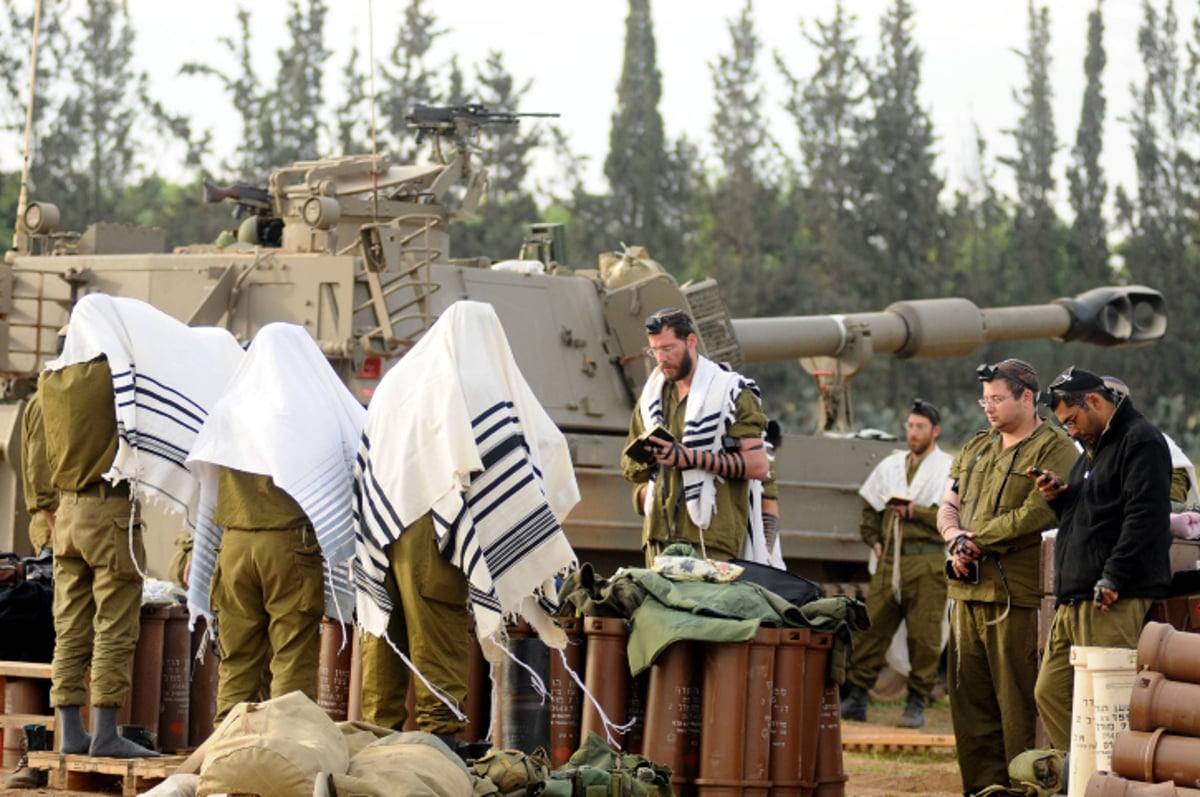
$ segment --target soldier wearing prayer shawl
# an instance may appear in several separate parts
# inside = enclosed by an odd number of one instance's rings
[[[648,566],[667,544],[679,541],[690,543],[706,557],[729,560],[738,557],[760,559],[753,551],[779,550],[773,543],[777,530],[763,528],[761,510],[751,505],[761,500],[761,482],[770,472],[762,437],[767,421],[753,383],[734,371],[727,371],[697,352],[698,338],[691,316],[680,309],[668,308],[651,315],[645,322],[650,352],[659,365],[648,380],[630,422],[630,444],[658,423],[672,434],[674,442],[648,440],[653,460],[644,464],[624,454],[621,467],[625,478],[637,485],[634,492],[635,510],[644,515],[643,548]]]
[[[943,644],[943,622],[946,614],[947,582],[944,573],[944,545],[936,525],[938,507],[953,458],[935,444],[940,434],[939,408],[918,398],[914,402],[905,425],[907,450],[896,450],[878,464],[859,490],[864,502],[861,531],[877,562],[867,600],[870,628],[856,635],[853,642],[854,657],[842,706],[842,718],[866,721],[868,693],[884,663],[887,650],[900,623],[905,622],[910,665],[908,702],[899,725],[916,729],[924,724],[924,706],[932,689]]]

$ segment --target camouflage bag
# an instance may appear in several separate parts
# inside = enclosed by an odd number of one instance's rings
[[[473,777],[485,783],[476,783],[475,794],[499,794],[505,797],[531,797],[541,793],[542,785],[550,775],[550,762],[547,753],[540,747],[530,754],[511,749],[493,750],[471,763],[470,768]]]

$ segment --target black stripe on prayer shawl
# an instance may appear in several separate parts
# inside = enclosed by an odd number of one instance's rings
[[[491,449],[481,454],[481,458],[485,472],[492,467],[500,460],[518,448],[524,448],[528,452],[523,435],[517,434],[512,434],[498,443]]]
[[[360,516],[369,521],[374,520],[370,524],[379,530],[390,542],[394,542],[405,528],[394,508],[376,479],[372,465],[368,464],[367,469],[356,482],[355,489],[361,500],[365,502],[370,513],[362,513],[360,504]]]
[[[177,424],[194,432],[198,432],[198,427],[202,425],[207,414],[198,415],[188,410],[179,404],[144,388],[130,386],[114,390],[118,393],[134,392],[134,399],[120,402],[119,406],[135,405],[138,409],[145,409],[173,420]],[[159,410],[150,406],[150,401],[168,407],[171,411]],[[182,416],[191,420],[196,426],[190,425]]]
[[[146,374],[137,372],[135,364],[131,363],[130,369],[113,374],[114,381],[121,379],[128,379],[132,376],[135,382],[140,381],[148,382],[175,396],[180,400],[189,404],[202,416],[206,418],[208,414],[206,408],[180,391]]]
[[[469,593],[471,602],[474,606],[488,610],[495,614],[500,614],[502,610],[498,597],[493,593],[485,592],[468,583]]]
[[[559,528],[557,521],[547,506],[543,505],[513,527],[524,531],[519,540],[512,534],[500,539],[501,544],[487,549],[485,554],[493,580],[502,575],[527,555],[553,536]]]
[[[379,607],[384,613],[391,613],[393,605],[382,582],[376,582],[367,575],[359,558],[354,558],[353,563],[354,579],[356,587],[366,593],[371,601]]]
[[[157,457],[183,470],[187,470],[183,457],[187,454],[172,453],[182,451],[179,447],[168,442],[147,434],[135,432],[131,433],[122,431],[118,434],[132,448],[136,450],[139,454],[143,453]]]

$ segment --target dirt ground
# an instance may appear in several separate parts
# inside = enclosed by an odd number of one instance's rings
[[[848,778],[845,794],[849,797],[889,797],[893,795],[921,794],[930,797],[960,797],[962,790],[957,761],[953,749],[937,749],[927,752],[895,753],[844,752],[843,765]],[[953,734],[948,702],[944,698],[926,709],[926,725],[921,731],[936,734]],[[893,726],[897,723],[903,710],[903,702],[872,703],[868,716],[871,725]]]
[[[890,797],[894,795],[924,795],[928,797],[959,797],[962,793],[958,767],[954,752],[948,749],[925,752],[897,753],[845,752],[843,758],[844,769],[848,777],[845,793],[847,797]],[[943,698],[927,709],[925,732],[939,734],[952,734],[948,702]],[[894,726],[903,711],[903,702],[872,703],[869,718],[872,725]],[[91,793],[43,790],[0,790],[0,797],[88,797]]]

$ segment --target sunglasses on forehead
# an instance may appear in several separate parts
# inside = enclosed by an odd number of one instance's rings
[[[980,382],[990,382],[999,377],[1006,378],[1016,382],[1025,388],[1036,394],[1036,389],[1019,376],[1003,369],[999,365],[987,364],[980,364],[976,370],[977,377]]]
[[[665,308],[649,316],[645,321],[645,330],[651,334],[660,334],[665,327],[670,327],[679,330],[692,331],[692,322],[686,311],[678,308]]]

